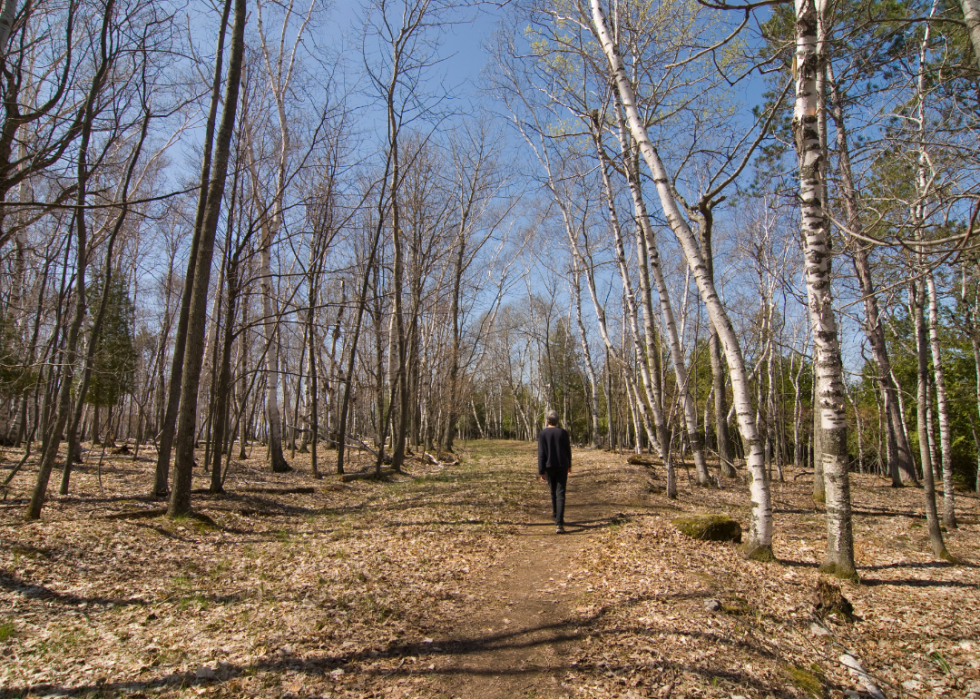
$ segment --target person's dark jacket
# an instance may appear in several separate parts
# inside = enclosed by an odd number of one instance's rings
[[[569,431],[556,426],[548,426],[540,431],[538,441],[538,470],[540,475],[544,475],[546,470],[554,472],[568,472],[571,467],[571,448]]]

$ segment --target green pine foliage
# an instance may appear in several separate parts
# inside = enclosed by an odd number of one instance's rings
[[[135,310],[126,285],[122,282],[113,281],[110,285],[107,305],[93,358],[91,381],[85,399],[88,404],[104,407],[114,406],[121,396],[133,391],[138,358],[134,345],[134,332]],[[102,294],[101,285],[97,285],[90,293],[90,298],[100,303]]]
[[[949,308],[943,308],[940,313],[940,340],[949,406],[950,429],[952,437],[952,464],[955,478],[962,483],[971,485],[975,482],[977,458],[976,448],[972,438],[971,420],[976,410],[975,390],[976,372],[969,338],[955,325]],[[914,396],[917,383],[917,361],[915,353],[915,333],[912,318],[904,310],[886,325],[886,334],[894,374],[905,393],[905,418],[908,425],[910,444],[914,454],[919,454],[918,436],[914,427],[917,419],[917,403]],[[854,399],[862,413],[866,430],[865,439],[865,450],[877,444],[878,436],[877,410],[874,392],[874,379],[878,366],[869,360],[862,369],[862,381],[855,388]],[[938,416],[933,389],[933,421],[937,442],[939,433]],[[932,363],[930,355],[929,368],[932,373]]]
[[[14,324],[7,319],[0,319],[0,397],[9,398],[20,396],[36,381],[37,374],[24,364],[25,348]]]

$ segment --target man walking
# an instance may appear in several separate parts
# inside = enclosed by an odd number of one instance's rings
[[[538,435],[538,469],[541,480],[547,482],[550,487],[554,521],[557,526],[556,533],[560,534],[564,533],[564,512],[567,477],[571,469],[571,451],[570,436],[567,430],[558,427],[558,415],[556,411],[551,410],[546,413],[546,426]]]

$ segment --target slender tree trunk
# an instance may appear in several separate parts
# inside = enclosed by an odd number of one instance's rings
[[[234,20],[223,110],[220,125],[216,136],[213,168],[206,194],[207,200],[201,230],[199,257],[191,262],[194,277],[188,312],[187,337],[183,368],[179,410],[177,421],[176,450],[173,485],[168,507],[168,517],[175,517],[188,514],[191,510],[191,489],[196,427],[198,391],[203,357],[208,291],[215,236],[221,210],[227,172],[231,141],[234,134],[244,53],[244,35],[246,20],[247,0],[226,0],[227,5],[234,4]]]
[[[174,344],[167,404],[158,439],[158,455],[155,473],[153,495],[159,498],[167,497],[171,454],[172,450],[183,380],[182,376],[188,324],[188,316],[194,281],[196,275],[195,264],[200,255],[202,228],[205,217],[211,172],[214,133],[223,69],[224,44],[227,26],[232,4],[231,0],[226,0],[220,21],[208,118],[205,127],[203,155],[199,186],[199,198],[196,210],[194,229],[182,293]]]
[[[594,116],[591,126],[593,139],[600,165],[606,202],[610,217],[615,253],[623,287],[624,307],[629,323],[630,330],[646,398],[651,410],[656,431],[656,442],[665,462],[668,477],[667,498],[677,498],[676,481],[672,473],[673,464],[668,455],[670,443],[663,404],[663,392],[659,374],[653,361],[657,352],[652,321],[652,304],[650,300],[650,291],[648,261],[641,256],[640,276],[642,301],[645,312],[644,316],[646,345],[641,344],[635,292],[632,285],[630,271],[627,265],[621,230],[616,209],[614,195],[609,177],[610,164],[600,141],[598,117]],[[642,403],[642,397],[637,394],[637,401]]]
[[[231,232],[234,227],[234,206],[237,190],[237,175],[233,183],[230,211],[225,242],[228,261],[225,274],[226,284],[224,322],[221,345],[220,364],[214,398],[215,407],[214,419],[210,492],[219,493],[223,491],[222,455],[228,429],[228,417],[234,383],[231,373],[231,354],[235,337],[234,324],[238,294],[239,263],[237,250],[232,250]],[[227,449],[230,453],[231,447],[230,443]]]
[[[938,415],[944,496],[943,501],[943,523],[949,530],[957,527],[955,508],[952,462],[951,457],[951,440],[948,401],[938,331],[938,302],[934,274],[930,271],[926,276],[925,281],[929,298],[929,330]]]
[[[932,442],[928,359],[929,347],[925,311],[928,281],[914,279],[910,288],[910,309],[914,315],[918,376],[918,392],[917,421],[922,467],[926,515],[929,534],[934,554],[941,559],[953,560],[945,546],[936,507],[934,482],[935,452]],[[917,170],[917,198],[912,211],[916,239],[921,241],[926,221],[925,203],[929,193],[927,170],[925,103],[925,61],[931,26],[926,24],[920,42],[916,87],[917,93],[917,131],[918,147]],[[922,251],[915,254],[915,271],[921,273],[928,269]],[[936,5],[934,1],[930,15],[935,11]]]
[[[573,257],[573,273],[572,286],[576,320],[580,342],[586,366],[586,370],[590,388],[590,398],[588,408],[591,414],[590,418],[591,422],[590,446],[595,447],[600,438],[599,434],[598,413],[599,402],[598,393],[598,384],[585,327],[582,316],[580,281],[581,271],[577,259]]]
[[[318,372],[316,349],[315,318],[314,311],[315,305],[311,302],[307,317],[308,326],[307,330],[309,342],[309,376],[308,380],[309,402],[309,420],[310,440],[309,444],[311,468],[311,473],[316,480],[322,478],[318,468],[319,415]],[[313,293],[310,301],[314,299]]]
[[[654,356],[657,350],[654,340],[653,313],[649,272],[652,271],[660,302],[661,314],[674,370],[688,436],[695,463],[698,485],[705,486],[711,483],[705,458],[703,441],[698,430],[697,407],[691,392],[691,387],[667,285],[664,275],[654,231],[648,216],[640,185],[638,155],[629,144],[625,122],[617,99],[616,106],[617,129],[627,178],[633,202],[637,222],[636,239],[648,356]],[[600,157],[604,157],[604,151],[599,140],[599,124],[595,122],[593,135]]]
[[[977,328],[976,321],[978,315],[975,310],[980,310],[980,284],[977,286],[972,304],[967,295],[966,273],[964,268],[962,277],[961,300],[964,308],[965,324],[971,343],[974,358],[975,380],[975,395],[978,417],[980,417],[980,329]],[[976,428],[971,417],[971,424],[977,456],[977,470],[975,484],[975,491],[980,493],[980,441],[978,441]]]
[[[373,268],[383,226],[383,204],[379,204],[378,217],[370,250],[364,273],[364,277],[357,303],[354,326],[348,350],[348,361],[345,376],[345,387],[342,400],[337,435],[337,467],[336,471],[339,475],[344,473],[344,461],[351,389],[353,384],[353,375],[356,361],[357,349]]]
[[[891,366],[875,288],[873,281],[869,259],[869,245],[854,238],[852,260],[861,290],[864,308],[864,326],[877,368],[876,382],[881,395],[888,424],[887,435],[889,459],[888,464],[893,487],[902,487],[902,477],[917,483],[911,449],[902,429],[896,388],[891,378]],[[842,99],[831,65],[827,65],[828,81],[831,92],[831,114],[834,119],[837,135],[838,157],[846,215],[849,229],[852,233],[861,234],[863,227],[859,212],[859,198],[853,178],[849,157],[849,144]]]
[[[831,268],[832,260],[830,224],[825,211],[824,150],[821,145],[818,121],[823,107],[818,78],[825,68],[822,50],[818,45],[818,26],[824,22],[823,0],[796,0],[796,37],[798,74],[793,126],[799,160],[800,178],[801,226],[805,244],[805,268],[814,351],[814,375],[817,401],[813,409],[818,416],[821,435],[819,457],[823,466],[826,494],[827,548],[822,570],[847,578],[856,578],[854,559],[847,454],[847,438],[843,368],[831,293]]]
[[[650,141],[636,104],[635,96],[617,49],[610,36],[599,0],[591,0],[593,22],[602,48],[610,65],[631,132],[652,174],[666,219],[682,247],[689,267],[695,279],[711,320],[721,339],[727,356],[740,428],[746,452],[747,467],[751,476],[750,489],[753,509],[746,551],[749,556],[758,560],[772,560],[772,509],[769,483],[766,477],[763,449],[754,418],[744,359],[734,328],[719,298],[712,279],[707,275],[703,257],[695,237],[683,216],[670,188],[670,179],[657,152]]]
[[[921,282],[912,282],[909,292],[910,308],[913,314],[916,336],[916,344],[918,383],[917,424],[920,449],[926,515],[928,531],[934,555],[940,559],[952,561],[952,556],[945,547],[936,505],[934,478],[934,469],[928,442],[927,412],[928,396],[928,342],[924,311],[926,300],[925,285]]]
[[[96,104],[114,60],[108,53],[110,29],[114,14],[114,0],[109,0],[104,7],[101,30],[99,62],[88,91],[83,109],[83,117],[76,169],[76,208],[74,218],[76,254],[74,304],[63,354],[63,363],[55,416],[52,426],[46,433],[37,478],[25,516],[27,520],[39,520],[51,472],[55,462],[71,408],[71,396],[81,327],[86,311],[86,276],[88,249],[88,234],[86,220],[87,183],[91,174],[88,163],[88,152],[97,111]],[[72,460],[72,444],[69,442],[66,464]]]
[[[63,470],[59,491],[59,495],[67,495],[74,456],[79,447],[78,442],[78,429],[92,373],[92,365],[108,303],[112,282],[113,248],[127,216],[129,208],[129,189],[138,160],[148,134],[150,118],[148,113],[144,118],[139,139],[128,164],[121,190],[122,208],[115,220],[107,241],[104,261],[105,271],[100,305],[90,331],[89,344],[82,377],[76,392],[76,409],[69,426],[67,437],[68,453]]]
[[[275,473],[283,473],[292,470],[285,459],[282,447],[282,423],[279,405],[279,347],[278,334],[279,316],[274,307],[273,292],[273,278],[271,266],[271,249],[273,242],[273,230],[267,219],[263,218],[262,226],[262,241],[260,255],[260,269],[262,304],[264,318],[262,328],[266,345],[265,362],[267,392],[266,397],[266,415],[268,423],[268,447],[271,469]]]

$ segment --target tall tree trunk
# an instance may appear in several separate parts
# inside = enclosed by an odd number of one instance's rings
[[[631,192],[637,224],[636,239],[648,356],[653,356],[657,351],[654,341],[653,313],[649,272],[653,274],[660,303],[661,314],[674,371],[688,437],[694,459],[698,485],[707,486],[711,481],[707,468],[702,437],[698,430],[697,406],[693,396],[668,289],[662,267],[654,230],[648,216],[640,185],[638,155],[629,142],[626,126],[618,100],[615,108],[618,134],[627,180]],[[599,123],[595,123],[593,136],[601,157],[605,156],[599,139]]]
[[[239,292],[239,249],[232,249],[232,232],[235,226],[235,205],[238,189],[238,177],[236,172],[233,182],[225,240],[225,253],[227,260],[225,272],[226,284],[224,322],[221,342],[220,365],[218,369],[216,387],[214,395],[214,418],[210,492],[219,493],[223,491],[222,455],[224,451],[228,429],[228,417],[234,383],[231,373],[231,354],[235,337],[234,328],[237,300]],[[232,444],[228,444],[227,449],[230,454]],[[220,299],[220,287],[216,295]]]
[[[666,493],[668,498],[676,498],[677,494],[672,461],[669,457],[670,443],[663,403],[663,392],[659,374],[654,362],[657,351],[652,319],[648,262],[643,256],[640,247],[641,263],[639,272],[644,316],[646,345],[641,344],[636,297],[625,255],[621,229],[617,215],[614,195],[609,176],[610,164],[600,140],[598,116],[593,116],[591,127],[594,144],[599,159],[607,208],[609,212],[615,252],[623,287],[624,307],[629,322],[629,326],[647,402],[653,415],[657,443],[666,465],[668,485]],[[642,397],[637,394],[637,400],[642,402]]]
[[[92,373],[92,366],[104,317],[107,310],[112,281],[113,247],[127,217],[129,206],[129,188],[139,157],[148,134],[150,118],[148,112],[143,121],[139,139],[128,164],[121,190],[121,210],[115,220],[107,240],[104,260],[105,270],[102,293],[99,308],[91,328],[88,348],[81,380],[76,390],[76,408],[69,425],[67,437],[68,453],[63,470],[59,491],[60,495],[68,495],[71,470],[78,445],[79,426]]]
[[[108,0],[104,8],[100,33],[100,53],[96,71],[92,79],[83,108],[83,117],[76,169],[76,209],[74,213],[76,255],[74,305],[62,355],[63,363],[55,416],[50,428],[45,435],[37,478],[25,516],[27,520],[39,520],[52,470],[71,409],[71,399],[80,332],[86,309],[86,276],[88,249],[88,235],[86,217],[87,184],[91,174],[88,162],[88,153],[94,124],[97,114],[96,104],[114,61],[115,54],[109,54],[109,36],[114,14],[114,0]],[[69,442],[66,464],[72,460],[72,444]]]
[[[588,408],[591,414],[590,446],[595,447],[600,438],[599,434],[598,415],[599,400],[598,395],[598,384],[585,327],[582,316],[580,280],[581,272],[577,258],[573,258],[573,271],[572,286],[576,320],[580,342],[586,366],[586,370],[590,388]]]
[[[877,367],[876,381],[882,400],[888,425],[887,434],[889,459],[888,467],[893,487],[902,487],[902,477],[913,482],[917,482],[911,449],[902,427],[896,387],[891,378],[891,365],[869,260],[869,245],[858,239],[854,239],[852,260],[859,283],[864,305],[864,327]],[[835,122],[838,150],[838,158],[847,223],[851,233],[860,235],[863,230],[860,214],[859,198],[850,165],[848,133],[846,127],[842,97],[832,71],[832,66],[828,64],[828,83],[831,93],[830,112]]]
[[[971,343],[974,360],[975,380],[975,391],[976,407],[980,418],[980,331],[976,324],[980,309],[980,278],[974,292],[974,298],[971,303],[967,293],[966,271],[964,267],[962,274],[961,299],[963,306],[965,321],[965,327]],[[971,423],[977,456],[977,470],[975,484],[975,490],[980,494],[980,442],[977,438],[977,432],[971,417]]]
[[[842,363],[831,293],[831,268],[832,260],[830,224],[825,211],[824,150],[821,144],[818,123],[823,106],[817,77],[824,71],[824,61],[818,46],[818,26],[824,22],[824,0],[796,0],[796,59],[798,71],[793,127],[799,159],[800,181],[801,226],[805,244],[805,269],[814,352],[814,378],[816,385],[816,403],[813,410],[818,414],[821,436],[819,457],[823,466],[826,494],[827,548],[822,570],[843,577],[856,578],[854,559],[847,454],[847,427]]]
[[[910,288],[910,309],[914,315],[918,376],[918,390],[917,423],[922,465],[925,505],[929,535],[934,554],[941,559],[953,560],[945,546],[936,507],[934,482],[935,454],[931,431],[931,408],[928,361],[929,347],[925,314],[927,281],[914,278]],[[926,201],[929,195],[929,186],[927,172],[925,96],[926,92],[925,71],[926,56],[931,27],[927,23],[920,39],[916,85],[917,107],[917,134],[918,148],[916,190],[917,197],[911,213],[915,228],[915,239],[921,242],[926,222]],[[928,266],[922,251],[915,254],[915,271],[928,277]],[[937,4],[933,2],[931,15],[935,10]]]
[[[231,374],[231,353],[234,341],[234,322],[238,290],[237,280],[238,272],[238,261],[233,257],[229,262],[226,274],[227,278],[225,324],[223,328],[222,349],[214,399],[215,407],[213,434],[211,482],[209,488],[211,493],[220,493],[223,489],[221,458],[226,438],[229,408],[233,386],[233,380]]]
[[[930,270],[926,276],[925,281],[929,298],[929,329],[934,379],[936,391],[944,495],[943,502],[943,523],[949,530],[957,527],[955,508],[953,473],[951,458],[951,440],[948,403],[938,331],[938,302],[934,274]]]
[[[924,317],[924,308],[926,301],[925,285],[921,281],[910,284],[909,299],[915,325],[918,385],[917,398],[917,424],[923,482],[923,488],[928,532],[934,555],[940,559],[952,561],[952,556],[945,547],[936,505],[934,478],[934,470],[929,445],[927,421],[928,387],[928,355],[929,349],[926,324]]]
[[[650,140],[636,104],[636,99],[616,47],[611,38],[599,0],[591,0],[593,22],[603,51],[610,65],[631,133],[652,174],[666,219],[682,248],[712,322],[722,341],[728,361],[738,419],[745,449],[747,466],[751,477],[750,489],[753,509],[746,551],[750,557],[759,560],[772,560],[772,509],[770,487],[766,476],[763,450],[754,417],[745,364],[735,330],[719,298],[712,279],[707,275],[703,256],[694,235],[683,216],[670,188],[670,179],[658,154]]]
[[[344,377],[345,387],[342,399],[337,434],[337,466],[335,471],[339,474],[343,474],[351,390],[353,383],[353,375],[356,362],[357,348],[372,275],[375,264],[375,259],[383,227],[384,215],[384,203],[380,202],[378,209],[378,217],[368,258],[365,264],[364,277],[357,303],[353,330],[348,350],[348,359],[346,371]]]
[[[275,473],[284,473],[292,470],[285,459],[282,447],[282,422],[279,407],[279,346],[278,333],[279,317],[273,297],[273,279],[271,267],[271,249],[273,242],[272,227],[264,217],[262,227],[262,241],[260,255],[260,268],[262,304],[264,318],[262,328],[266,345],[265,356],[266,386],[266,415],[268,423],[268,447],[271,469]]]
[[[307,317],[308,326],[307,331],[309,342],[309,370],[308,387],[309,413],[308,428],[310,432],[310,440],[309,444],[311,468],[311,473],[316,480],[322,478],[318,468],[319,415],[319,409],[317,351],[315,328],[315,318],[314,311],[315,305],[311,303]],[[311,293],[311,302],[313,297]]]
[[[219,29],[209,111],[204,134],[204,150],[199,185],[199,199],[196,207],[194,230],[183,287],[175,337],[166,409],[160,429],[158,440],[158,454],[152,495],[159,498],[167,497],[170,463],[183,380],[183,371],[190,304],[196,272],[195,265],[200,255],[202,228],[205,218],[211,173],[214,133],[223,69],[224,44],[227,26],[232,4],[231,0],[226,0],[223,11]]]
[[[184,356],[179,412],[177,418],[176,450],[173,484],[168,507],[168,517],[175,517],[188,514],[191,510],[191,489],[196,427],[198,391],[203,358],[208,292],[215,236],[221,210],[227,172],[231,141],[234,134],[244,53],[244,35],[246,20],[247,0],[226,0],[226,5],[234,4],[234,20],[223,110],[220,125],[216,135],[213,168],[206,194],[207,200],[201,229],[199,257],[191,262],[194,277],[188,313],[186,350]]]

